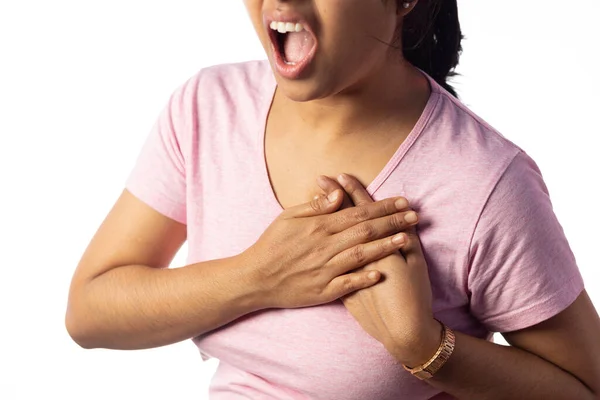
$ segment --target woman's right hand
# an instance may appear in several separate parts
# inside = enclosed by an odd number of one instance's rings
[[[407,199],[401,197],[391,198],[368,204],[338,211],[343,201],[343,191],[337,190],[328,197],[320,196],[307,203],[283,211],[259,238],[257,242],[242,254],[246,267],[252,268],[253,276],[260,294],[262,308],[294,308],[311,306],[331,302],[349,293],[374,285],[380,277],[379,271],[351,271],[385,257],[400,249],[403,243],[394,239],[404,237],[396,234],[414,224],[404,221],[404,215],[409,212]],[[368,276],[369,272],[375,272],[373,279]]]

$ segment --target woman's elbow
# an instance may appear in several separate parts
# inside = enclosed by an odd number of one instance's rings
[[[94,329],[91,325],[91,322],[86,312],[76,305],[79,300],[75,299],[70,296],[65,317],[65,327],[68,334],[76,344],[85,349],[92,349],[100,347],[94,336]]]

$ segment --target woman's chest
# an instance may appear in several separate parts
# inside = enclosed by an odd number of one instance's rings
[[[322,192],[316,181],[320,175],[335,177],[343,172],[356,176],[365,186],[381,175],[381,170],[385,167],[394,151],[395,145],[385,149],[362,152],[354,146],[340,143],[339,149],[326,148],[316,151],[305,143],[273,140],[266,143],[262,149],[259,142],[248,147],[230,148],[218,152],[220,158],[205,159],[192,169],[193,173],[188,179],[188,241],[190,245],[190,262],[237,255],[254,243],[270,224],[284,209],[311,201],[314,196]]]
[[[238,255],[253,245],[283,210],[273,192],[265,166],[257,156],[254,162],[248,162],[248,158],[234,157],[229,162],[243,165],[234,166],[222,164],[207,171],[202,177],[202,184],[195,185],[188,198],[188,204],[194,204],[188,210],[188,264]],[[398,196],[406,196],[420,214],[418,231],[427,262],[434,295],[434,312],[468,306],[466,265],[468,254],[469,227],[456,217],[462,211],[449,209],[448,205],[456,202],[453,192],[438,189],[439,183],[415,184],[403,178],[405,168],[396,168],[374,194],[374,200]],[[242,176],[233,172],[240,170],[248,172]],[[464,321],[468,325],[472,321]]]
[[[379,342],[369,336],[358,324],[339,301],[318,306],[298,309],[271,309],[249,314],[229,324],[196,339],[196,343],[205,354],[218,358],[233,366],[284,386],[297,388],[318,387],[321,393],[335,397],[335,392],[327,393],[328,388],[339,391],[340,387],[352,388],[347,398],[401,398],[402,393],[422,393],[417,381],[408,375]],[[206,169],[190,189],[188,204],[194,205],[188,210],[189,263],[232,256],[240,253],[253,244],[282,210],[273,192],[265,164],[261,159],[260,152],[246,154],[228,158]],[[468,302],[461,259],[464,247],[460,241],[462,226],[446,206],[453,200],[447,191],[437,190],[440,182],[414,183],[405,175],[405,168],[395,168],[375,193],[375,199],[397,196],[406,196],[418,206],[423,224],[420,235],[427,258],[434,296],[434,314],[452,328],[477,335],[478,324],[468,314]]]
[[[313,140],[315,138],[307,133],[285,134],[266,131],[264,160],[268,173],[270,187],[274,197],[283,208],[287,208],[310,201],[315,195],[323,193],[317,184],[317,178],[322,175],[334,178],[340,174],[344,173],[354,176],[366,187],[375,180],[390,162],[403,140],[403,136],[399,134],[390,140],[383,137],[375,137],[358,139],[348,138],[331,139],[327,142]]]

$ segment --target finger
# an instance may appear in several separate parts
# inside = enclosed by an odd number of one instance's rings
[[[281,215],[284,218],[298,218],[322,215],[332,213],[338,210],[341,205],[343,198],[343,191],[335,190],[327,196],[315,196],[310,202],[298,205],[285,210]]]
[[[418,234],[417,235],[416,223],[418,223],[418,215],[414,213],[417,220],[414,225],[408,229],[403,233],[406,235],[405,239],[405,243],[402,247],[401,252],[406,260],[408,265],[426,265],[424,254]]]
[[[415,213],[411,210],[393,214],[383,217],[363,222],[346,230],[333,235],[329,238],[332,242],[332,254],[338,254],[360,244],[364,244],[372,242],[406,231],[411,228],[414,224],[407,216]]]
[[[367,204],[373,202],[373,200],[363,185],[354,177],[350,175],[346,174],[340,174],[337,179],[340,184],[356,206]]]
[[[351,199],[339,182],[333,179],[323,175],[322,175],[317,178],[317,184],[323,191],[327,195],[337,189],[343,191],[344,195],[343,203],[342,204],[341,209],[343,209],[354,206],[354,205]]]
[[[344,190],[343,189],[343,187],[336,181],[324,175],[321,175],[317,177],[317,185],[322,189],[325,194],[328,194],[336,189]]]
[[[403,211],[408,211],[408,201],[401,196],[396,198],[390,198],[360,206],[353,207],[339,211],[326,217],[327,219],[327,231],[332,234],[340,233],[357,225],[364,222],[387,216]]]
[[[407,236],[404,232],[395,235],[364,244],[359,244],[353,247],[343,251],[335,256],[325,264],[324,268],[330,270],[333,276],[337,276],[357,268],[364,266],[396,252],[406,244]]]
[[[323,291],[323,296],[325,297],[324,302],[331,302],[356,291],[362,289],[372,286],[377,283],[381,276],[380,272],[376,270],[371,270],[369,271],[364,270],[356,272],[350,273],[338,276],[331,281]]]

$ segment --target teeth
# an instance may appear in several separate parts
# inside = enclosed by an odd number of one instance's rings
[[[270,24],[270,29],[278,31],[280,33],[296,32],[300,32],[304,30],[304,26],[303,25],[299,23],[295,23],[287,22],[288,23],[282,22],[272,21]]]

